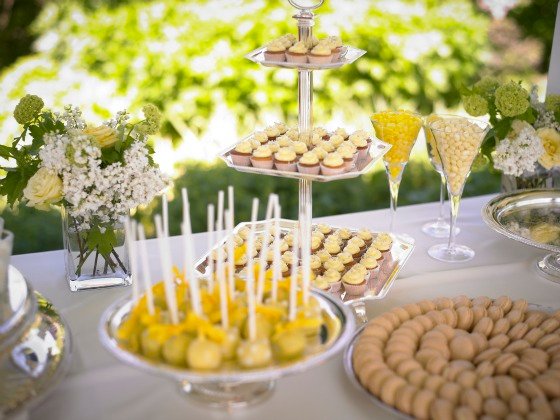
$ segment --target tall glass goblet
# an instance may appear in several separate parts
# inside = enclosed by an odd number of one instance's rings
[[[440,176],[440,196],[439,217],[434,221],[428,222],[422,226],[422,231],[428,235],[437,238],[445,238],[449,236],[450,229],[450,225],[444,216],[445,208],[446,182],[442,167],[441,159],[438,153],[433,134],[429,128],[429,124],[440,119],[438,115],[432,114],[425,119],[424,130],[426,141],[427,150],[430,162],[432,166]],[[457,235],[460,231],[459,227],[455,227],[455,235]]]
[[[451,207],[451,218],[449,239],[448,243],[432,246],[428,251],[429,255],[435,259],[446,262],[460,262],[467,261],[473,258],[475,254],[474,250],[464,245],[455,244],[455,228],[461,198],[465,183],[470,173],[472,164],[489,129],[489,124],[476,119],[450,115],[440,115],[440,119],[428,124],[435,138],[437,150],[441,159],[443,172],[446,178]]]
[[[409,159],[411,150],[417,140],[420,129],[422,126],[422,119],[419,114],[407,111],[383,111],[372,115],[371,119],[377,138],[392,145],[391,149],[385,154],[383,159],[385,166],[388,179],[391,199],[390,203],[391,213],[390,225],[389,232],[393,231],[394,222],[397,206],[399,189],[404,169]]]

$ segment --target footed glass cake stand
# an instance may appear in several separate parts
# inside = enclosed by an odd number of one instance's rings
[[[343,350],[353,335],[355,328],[355,321],[352,311],[338,299],[332,296],[314,291],[313,295],[317,300],[321,309],[323,321],[318,341],[309,343],[305,354],[301,359],[252,370],[244,370],[234,366],[225,366],[219,371],[196,371],[185,368],[175,367],[150,359],[129,351],[119,345],[116,335],[119,327],[131,310],[132,303],[129,297],[118,301],[108,308],[102,316],[99,326],[99,333],[102,344],[119,360],[129,365],[147,372],[169,378],[177,382],[181,391],[192,400],[208,407],[232,409],[245,407],[259,402],[271,395],[275,385],[275,380],[285,376],[305,371],[326,361]]]

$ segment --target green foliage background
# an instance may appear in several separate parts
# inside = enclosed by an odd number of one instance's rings
[[[16,0],[18,17],[27,10],[27,25],[20,16],[11,31],[22,30],[21,46],[2,32],[0,46],[12,46],[20,52],[17,60],[3,48],[0,72],[0,141],[6,141],[16,128],[10,115],[19,97],[29,92],[43,96],[48,106],[58,108],[69,102],[89,110],[88,117],[103,118],[123,108],[138,109],[146,102],[156,103],[164,112],[163,136],[177,143],[190,134],[203,135],[215,110],[224,104],[235,117],[239,134],[245,134],[269,115],[293,122],[298,118],[295,72],[262,68],[244,58],[245,54],[281,34],[295,31],[292,9],[285,0],[85,0],[60,0],[54,1]],[[460,101],[459,89],[462,84],[468,85],[489,71],[485,64],[494,49],[488,37],[490,17],[478,9],[476,2],[469,0],[354,0],[329,0],[318,12],[316,35],[340,34],[347,43],[366,50],[367,54],[355,63],[336,71],[315,72],[315,120],[324,124],[334,118],[354,123],[374,111],[388,107],[416,109],[423,113],[456,109]],[[288,217],[295,217],[297,209],[297,182],[242,174],[215,163],[187,162],[179,165],[175,189],[187,185],[193,202],[193,223],[196,231],[205,230],[205,204],[230,183],[236,186],[239,220],[247,217],[250,197],[254,195],[263,198],[271,191],[279,192]],[[388,191],[381,167],[373,173],[355,180],[316,185],[314,189],[314,215],[318,216],[379,208],[388,206]],[[5,224],[17,234],[16,253],[61,248],[58,215],[21,208],[18,213],[4,212]],[[438,177],[425,160],[417,159],[407,168],[401,190],[401,205],[438,199]],[[539,38],[549,50],[555,11],[547,2],[547,13],[542,14],[543,0],[526,0],[512,14],[525,34]],[[467,186],[466,196],[499,190],[497,175],[473,174]],[[154,203],[137,213],[150,230],[149,221],[159,204]],[[178,217],[180,209],[172,202],[171,214]],[[28,48],[32,36],[36,39],[34,49]],[[178,224],[174,223],[170,232],[178,233]]]

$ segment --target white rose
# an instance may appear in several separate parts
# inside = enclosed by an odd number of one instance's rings
[[[115,144],[118,139],[116,131],[110,127],[103,125],[100,126],[86,129],[84,131],[85,134],[92,136],[101,148],[109,147]]]
[[[23,195],[28,201],[27,206],[36,208],[42,210],[48,210],[50,204],[54,204],[62,199],[63,183],[59,176],[54,172],[46,168],[40,168],[29,180],[27,185],[23,191]]]

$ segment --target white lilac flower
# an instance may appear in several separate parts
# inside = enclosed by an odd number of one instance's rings
[[[519,176],[526,172],[534,172],[536,163],[539,157],[545,152],[542,143],[535,130],[530,126],[521,130],[517,136],[512,138],[507,137],[498,143],[493,153],[494,167],[507,175]]]

